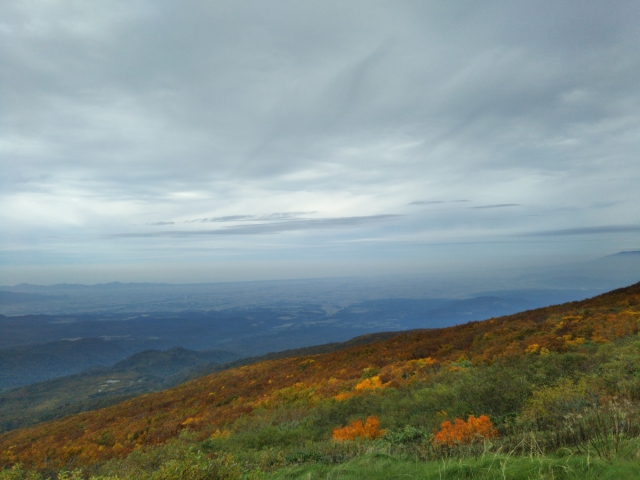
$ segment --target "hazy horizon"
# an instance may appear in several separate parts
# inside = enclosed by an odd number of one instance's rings
[[[230,279],[221,279],[210,281],[137,281],[135,279],[86,282],[77,281],[73,282],[64,281],[47,283],[23,282],[12,284],[0,283],[0,288],[13,288],[25,285],[37,287],[74,286],[90,287],[114,284],[125,285],[159,285],[174,286],[207,285],[264,284],[268,283],[281,284],[300,281],[311,282],[317,281],[324,282],[384,282],[388,280],[394,282],[438,283],[456,285],[465,279],[472,283],[479,282],[489,285],[493,282],[506,281],[513,278],[519,278],[537,274],[543,277],[561,273],[569,275],[578,275],[585,272],[585,267],[592,280],[602,270],[602,284],[613,281],[624,287],[628,282],[636,283],[628,273],[638,271],[637,278],[640,282],[640,271],[637,264],[640,259],[640,250],[631,250],[575,262],[568,261],[560,263],[510,266],[479,269],[469,268],[445,272],[387,273],[368,275],[329,275]],[[610,268],[589,268],[590,264],[596,265],[601,261],[628,253],[638,254],[620,271]],[[198,269],[193,270],[191,265],[186,265],[184,269],[190,269],[187,276],[197,280]],[[568,284],[563,288],[583,288],[583,286]],[[82,275],[75,275],[71,278],[76,279]],[[550,288],[559,288],[557,284]]]
[[[56,1],[44,3],[10,0],[0,4],[0,263],[0,285],[130,282],[195,283],[338,277],[485,275],[582,262],[640,247],[640,28],[639,2],[491,2],[457,4],[443,1],[423,3],[356,2],[258,2]]]

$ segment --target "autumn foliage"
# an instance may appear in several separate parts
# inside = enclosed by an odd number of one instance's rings
[[[436,447],[445,445],[449,446],[458,445],[470,444],[477,441],[482,441],[486,439],[497,437],[498,433],[489,417],[485,415],[481,415],[478,417],[471,415],[466,422],[462,419],[456,418],[453,423],[447,420],[441,424],[441,429],[434,436],[433,443]]]
[[[27,428],[0,434],[0,468],[20,463],[38,469],[90,465],[113,458],[123,458],[136,449],[163,444],[188,429],[200,441],[230,428],[236,420],[250,416],[255,412],[292,405],[306,410],[321,401],[339,402],[360,396],[369,396],[409,386],[414,382],[427,382],[441,370],[452,376],[465,375],[471,365],[490,364],[500,358],[549,356],[580,348],[587,344],[600,344],[638,333],[640,324],[640,283],[587,300],[533,310],[509,316],[447,328],[404,332],[382,341],[352,347],[331,353],[266,361],[223,371],[202,377],[169,390],[144,395],[101,410],[83,413]],[[496,432],[486,416],[444,423],[436,436],[442,444],[459,443],[475,438],[491,438]],[[335,438],[358,431],[362,437],[373,438],[380,433],[377,418],[371,417],[359,425],[353,424],[333,432]]]
[[[377,416],[372,416],[367,418],[364,423],[360,420],[356,420],[349,425],[341,428],[334,428],[332,438],[336,441],[343,441],[354,440],[358,438],[375,439],[381,437],[385,432],[384,430],[380,430],[380,423]]]

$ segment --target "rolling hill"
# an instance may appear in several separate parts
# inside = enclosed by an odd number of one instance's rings
[[[539,452],[551,452],[563,445],[578,452],[593,439],[575,438],[557,425],[572,412],[591,412],[624,407],[626,439],[635,439],[640,432],[637,402],[640,397],[640,343],[636,340],[640,318],[640,283],[587,300],[523,312],[513,315],[441,329],[405,332],[382,340],[329,353],[268,360],[214,373],[161,392],[143,395],[110,407],[0,435],[0,462],[6,467],[19,463],[43,471],[82,466],[98,473],[117,467],[132,478],[142,475],[139,463],[143,451],[165,456],[170,445],[190,445],[182,454],[196,462],[195,452],[209,452],[218,468],[228,468],[220,455],[243,457],[245,466],[273,472],[293,464],[343,462],[363,454],[347,442],[331,441],[332,431],[359,418],[376,418],[387,431],[377,435],[389,445],[416,448],[422,458],[438,455],[436,430],[448,417],[462,423],[473,414],[491,418],[502,446],[515,445],[516,437],[529,428],[527,435],[537,434]],[[161,464],[145,466],[150,472]]]
[[[106,407],[138,395],[168,388],[205,375],[227,369],[275,359],[334,352],[338,350],[383,340],[398,333],[381,333],[361,336],[348,341],[290,350],[235,360],[239,356],[231,352],[219,351],[207,351],[199,352],[176,347],[166,351],[150,350],[137,353],[109,367],[93,367],[84,372],[16,388],[0,393],[0,432],[11,430],[85,411]]]
[[[179,348],[174,348],[166,351],[150,350],[137,353],[109,367],[93,367],[81,373],[16,388],[0,393],[0,431],[6,431],[80,412],[105,407],[136,395],[164,389],[177,384],[199,367],[213,368],[221,364],[237,359],[237,354],[223,351],[208,351],[200,352]]]
[[[122,345],[99,338],[78,338],[49,342],[41,344],[18,346],[0,349],[0,391],[13,387],[29,384],[79,372],[90,367],[98,365],[110,365],[126,357],[128,353]]]

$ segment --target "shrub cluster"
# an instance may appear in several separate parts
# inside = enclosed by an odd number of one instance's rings
[[[498,433],[490,419],[487,415],[481,415],[477,418],[471,414],[466,422],[456,417],[453,424],[448,420],[443,422],[439,431],[434,434],[433,444],[436,446],[444,445],[451,446],[458,444],[468,444],[492,438],[497,437]]]
[[[385,432],[384,430],[380,430],[380,422],[377,416],[371,416],[364,422],[361,420],[357,420],[346,426],[341,428],[334,428],[332,436],[333,440],[338,441],[356,440],[356,438],[371,439],[376,439],[381,437]]]

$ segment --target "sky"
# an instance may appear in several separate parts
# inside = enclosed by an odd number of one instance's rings
[[[389,274],[431,274],[499,268],[517,268],[593,258],[640,247],[640,7],[639,1],[585,1],[312,1],[2,0],[0,8],[0,284],[131,281],[192,282]]]

